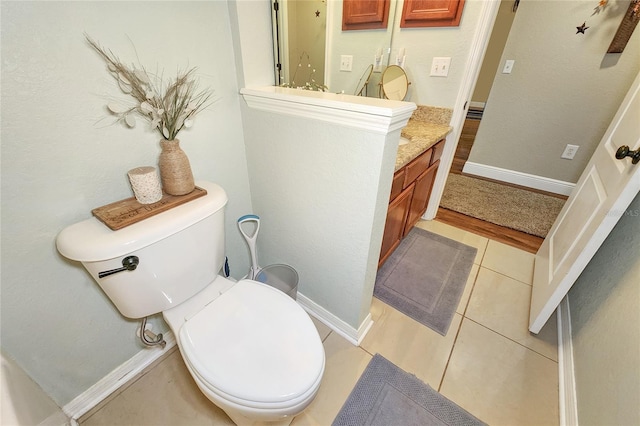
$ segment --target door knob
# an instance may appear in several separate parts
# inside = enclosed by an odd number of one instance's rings
[[[136,269],[139,263],[139,258],[136,256],[126,256],[122,261],[123,267],[110,270],[99,272],[98,277],[101,278],[120,272],[125,271],[132,271]]]
[[[624,145],[620,147],[619,147],[615,155],[616,158],[621,160],[627,157],[631,157],[632,159],[632,164],[637,164],[640,160],[640,149],[639,149],[635,151],[631,151],[629,147],[625,145]]]

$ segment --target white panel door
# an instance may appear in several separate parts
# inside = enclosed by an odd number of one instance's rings
[[[632,165],[632,157],[616,159],[616,151],[623,146],[628,146],[631,151],[640,149],[640,74],[638,74],[628,93],[579,180],[539,250],[536,256],[530,314],[529,330],[534,333],[538,333],[554,311],[640,190],[640,163]]]

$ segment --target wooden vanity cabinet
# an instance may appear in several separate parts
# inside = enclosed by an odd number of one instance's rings
[[[379,268],[386,259],[397,247],[403,238],[407,215],[413,195],[414,184],[403,190],[403,191],[390,202],[387,214],[381,249],[381,256],[379,262]]]
[[[425,212],[427,207],[433,184],[439,163],[439,162],[429,167],[415,180],[412,200],[408,210],[406,223],[404,229],[403,236],[407,234],[411,229],[420,219]]]
[[[388,209],[379,262],[379,268],[392,253],[415,224],[419,220],[426,210],[439,164],[439,160],[444,146],[444,140],[441,140],[401,169],[395,172],[392,183],[389,207]]]

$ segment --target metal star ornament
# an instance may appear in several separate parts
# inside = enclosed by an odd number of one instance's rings
[[[585,31],[590,27],[586,26],[586,22],[585,22],[580,26],[576,27],[577,29],[576,35],[580,33],[585,34]]]

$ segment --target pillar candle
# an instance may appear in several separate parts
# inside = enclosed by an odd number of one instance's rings
[[[150,204],[158,201],[163,197],[160,178],[155,168],[148,166],[133,168],[135,169],[129,170],[128,175],[135,197],[140,204]]]

